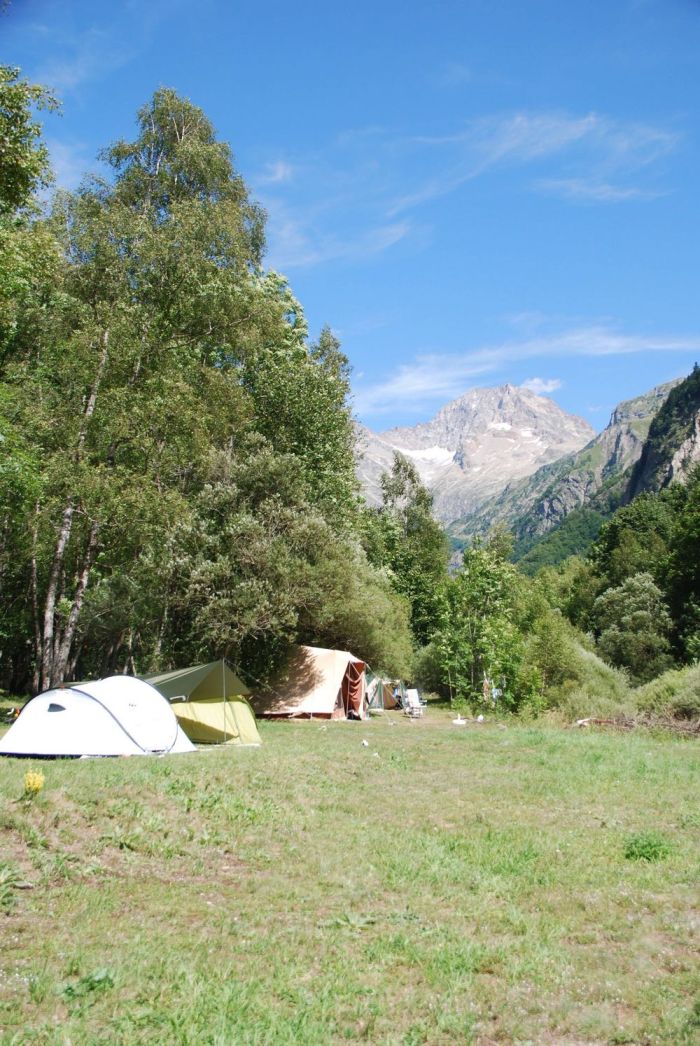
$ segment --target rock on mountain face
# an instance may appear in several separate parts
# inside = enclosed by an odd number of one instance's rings
[[[619,404],[613,412],[608,426],[582,449],[540,469],[527,478],[508,485],[501,493],[485,502],[469,517],[456,521],[449,530],[455,538],[468,540],[487,531],[496,523],[503,523],[513,532],[518,542],[533,541],[553,529],[574,509],[595,503],[606,491],[618,502],[623,498],[630,470],[640,458],[652,422],[672,390],[680,383],[680,379],[658,387],[643,395]]]
[[[627,495],[630,499],[645,491],[660,490],[674,482],[683,480],[691,468],[700,462],[700,369],[697,365],[688,377],[673,387],[665,402],[652,421],[647,439],[630,481]]]
[[[584,446],[595,432],[583,419],[566,413],[551,399],[537,395],[526,389],[507,384],[502,387],[473,389],[440,410],[431,421],[411,427],[398,427],[379,434],[358,426],[358,472],[367,501],[373,505],[381,501],[380,474],[391,467],[394,452],[399,451],[415,464],[423,483],[433,492],[435,514],[441,520],[449,522],[474,511],[488,498],[498,494],[508,484]]]

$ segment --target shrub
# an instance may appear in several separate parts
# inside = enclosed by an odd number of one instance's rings
[[[692,719],[700,716],[700,663],[680,669],[670,670],[636,690],[634,694],[637,706],[642,711],[652,711],[660,714],[665,713],[681,719]]]
[[[601,716],[606,717],[631,713],[635,710],[632,695],[625,673],[608,665],[594,652],[586,648],[582,640],[573,640],[571,646],[570,676],[565,682],[551,692],[549,700],[550,708],[556,709],[558,715],[568,721],[589,716]]]
[[[430,643],[418,650],[415,656],[414,665],[414,679],[418,687],[425,691],[431,691],[444,698],[450,698],[449,687],[444,681],[439,651],[435,643]]]

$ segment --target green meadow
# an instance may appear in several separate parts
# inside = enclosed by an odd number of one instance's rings
[[[187,756],[47,762],[0,760],[0,1042],[4,1043],[398,1043],[700,1043],[700,754],[696,742],[638,732],[626,735],[513,723],[453,727],[450,714],[431,708],[422,722],[387,713],[367,723],[261,723],[261,749],[214,749]],[[26,771],[42,770],[45,786],[33,798],[23,790]]]

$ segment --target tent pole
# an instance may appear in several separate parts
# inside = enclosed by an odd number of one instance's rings
[[[227,716],[227,705],[226,682],[225,661],[225,657],[222,661],[222,675],[224,706],[224,728],[223,732],[224,736],[224,743],[226,740]]]

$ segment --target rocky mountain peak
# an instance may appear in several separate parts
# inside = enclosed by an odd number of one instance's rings
[[[377,435],[364,429],[358,471],[369,503],[379,502],[379,477],[391,464],[394,452],[398,450],[414,462],[424,484],[433,492],[436,516],[448,522],[473,510],[487,498],[503,489],[509,482],[530,474],[543,465],[583,447],[596,433],[584,419],[565,413],[553,400],[509,383],[497,387],[473,388],[440,409],[431,421],[412,426],[397,426]]]

